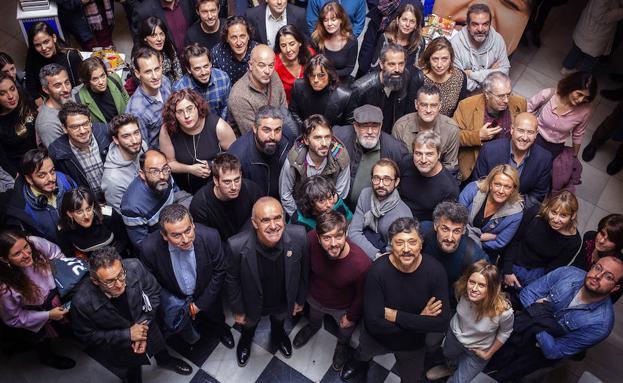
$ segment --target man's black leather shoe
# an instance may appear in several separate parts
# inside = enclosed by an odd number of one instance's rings
[[[236,351],[237,358],[237,362],[240,367],[245,367],[249,360],[251,353],[251,344],[245,342],[239,341]]]
[[[284,333],[276,337],[277,345],[277,347],[279,351],[284,357],[289,358],[292,356],[292,346],[291,342],[289,338],[285,332],[282,332]]]
[[[219,337],[220,342],[226,347],[230,349],[233,349],[235,345],[234,339],[230,329],[228,328],[224,328],[221,333]]]
[[[306,344],[307,344],[309,340],[318,330],[314,330],[311,326],[312,325],[308,324],[302,328],[296,335],[293,341],[293,345],[295,349],[301,348],[302,347]]]
[[[347,382],[351,380],[362,373],[366,373],[368,368],[368,363],[351,359],[347,362],[342,369],[340,376],[341,380]]]

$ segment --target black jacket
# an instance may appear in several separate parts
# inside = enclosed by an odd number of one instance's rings
[[[170,28],[159,0],[143,0],[142,2],[135,4],[133,9],[131,30],[133,36],[138,37],[140,26],[143,20],[151,16],[157,17],[167,26],[168,32],[168,39],[174,44],[175,41],[171,33],[171,28]],[[195,9],[196,0],[179,0],[179,4],[181,7],[186,20],[189,28],[198,18]],[[183,47],[176,47],[179,53]]]
[[[200,224],[195,223],[196,236],[194,242],[193,241],[196,261],[196,279],[195,292],[192,300],[199,309],[206,312],[218,298],[225,278],[227,267],[227,260],[223,251],[220,238],[216,230]],[[155,277],[162,287],[172,294],[182,299],[186,298],[185,294],[181,291],[174,272],[167,241],[166,242],[158,230],[148,235],[142,243],[141,260],[145,266]]]
[[[227,274],[227,290],[232,312],[245,315],[252,322],[261,319],[263,296],[257,260],[256,243],[256,232],[251,229],[240,233],[229,239],[227,246],[228,256],[230,260],[230,267]],[[292,313],[295,303],[304,304],[307,298],[309,277],[309,259],[306,230],[301,226],[295,225],[286,225],[282,238],[282,243],[285,254],[285,264],[286,298],[288,306],[288,312]]]
[[[312,104],[318,101],[318,92],[314,91],[305,79],[297,79],[293,86],[289,107],[292,117],[299,127],[300,132],[302,129],[303,121],[312,114],[312,108],[317,110],[317,106]],[[345,87],[339,86],[336,89],[327,91],[327,96],[320,99],[324,102],[324,112],[322,113],[330,122],[332,126],[337,125],[344,125],[352,120],[352,110],[349,109],[350,103],[351,91]]]
[[[245,17],[249,23],[253,26],[255,33],[254,39],[261,44],[267,44],[266,19],[266,12],[267,4],[260,4],[262,5],[247,9],[246,12]],[[305,15],[305,10],[292,4],[288,4],[286,9],[287,23],[294,26],[299,32],[305,36],[309,35]],[[272,50],[275,47],[271,46]]]
[[[424,76],[421,71],[417,69],[409,70],[405,69],[404,76],[406,80],[401,90],[399,90],[394,103],[388,103],[383,84],[381,82],[379,72],[373,72],[366,75],[355,81],[352,87],[351,103],[350,110],[353,110],[360,106],[367,104],[374,105],[382,109],[384,115],[383,126],[383,131],[390,134],[395,122],[404,115],[415,112],[415,102],[417,98],[417,92],[424,82]],[[391,97],[394,97],[393,91]]]
[[[50,144],[48,149],[50,157],[53,161],[57,171],[61,171],[65,174],[70,176],[79,186],[83,186],[89,188],[89,184],[87,180],[86,174],[71,148],[68,136],[65,133]],[[98,145],[101,159],[103,164],[105,162],[109,147],[112,141],[111,134],[106,124],[93,124],[92,129],[92,133]]]
[[[126,273],[126,285],[125,292],[132,317],[131,321],[122,316],[103,291],[88,278],[84,279],[77,289],[73,297],[70,313],[73,332],[79,340],[99,351],[100,356],[118,365],[123,365],[122,356],[132,356],[130,333],[129,328],[136,323],[147,321],[149,328],[147,349],[150,355],[165,348],[164,340],[154,319],[160,303],[160,287],[152,274],[148,272],[138,259],[125,259],[123,263]],[[148,299],[150,307],[146,304]]]

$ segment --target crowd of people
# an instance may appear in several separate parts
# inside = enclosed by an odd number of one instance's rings
[[[566,358],[576,358],[607,337],[614,327],[613,303],[620,297],[623,278],[623,214],[603,216],[596,231],[578,232],[579,205],[574,192],[581,175],[579,154],[598,89],[592,63],[581,71],[570,68],[572,58],[564,60],[565,75],[554,88],[543,89],[529,99],[513,94],[505,39],[492,27],[492,11],[487,4],[470,4],[464,27],[453,37],[424,38],[422,1],[384,0],[369,8],[371,20],[359,52],[358,35],[363,34],[366,2],[308,0],[307,11],[284,0],[269,0],[255,8],[236,0],[226,12],[218,0],[147,0],[124,3],[135,42],[128,64],[132,72],[122,78],[100,57],[82,58],[79,52],[66,46],[47,22],[35,22],[29,29],[25,76],[6,53],[0,53],[0,306],[2,347],[34,347],[41,363],[57,369],[73,369],[75,361],[54,351],[49,339],[69,336],[83,343],[94,358],[118,369],[124,382],[141,382],[141,367],[153,358],[159,367],[190,376],[193,367],[168,352],[165,343],[172,337],[190,346],[209,336],[235,351],[240,368],[252,358],[252,341],[260,319],[269,316],[272,344],[288,359],[321,329],[326,314],[336,322],[338,339],[331,364],[345,382],[365,373],[373,356],[394,353],[402,382],[449,378],[448,382],[468,382],[482,371],[500,382],[508,382]],[[112,44],[112,0],[87,0],[81,10],[89,13],[87,30],[75,19],[64,27],[76,34],[83,49]],[[610,133],[597,132],[582,154],[588,161],[621,121],[611,116],[606,122]],[[296,316],[305,316],[305,325],[290,339],[283,323]],[[237,345],[224,318],[229,310],[241,335]],[[622,153],[607,168],[612,175],[623,167]],[[350,340],[356,327],[362,329],[356,349]]]

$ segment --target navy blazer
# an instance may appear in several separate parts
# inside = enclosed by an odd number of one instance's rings
[[[534,143],[530,149],[530,154],[525,160],[525,164],[520,177],[520,184],[519,191],[524,197],[524,210],[543,201],[551,188],[552,162],[552,157],[549,151]],[[510,146],[510,138],[504,138],[487,142],[481,149],[472,176],[474,180],[487,176],[490,171],[496,166],[500,164],[509,164],[511,159]]]
[[[195,231],[196,235],[193,241],[196,261],[196,279],[195,290],[192,300],[198,308],[204,311],[209,310],[213,303],[217,301],[224,282],[228,265],[218,232],[214,229],[195,222]],[[170,293],[177,297],[182,299],[186,297],[182,292],[176,279],[168,247],[168,242],[164,240],[159,230],[150,233],[142,243],[142,250],[140,254],[140,259],[149,271],[153,274],[160,285]]]
[[[266,21],[266,11],[267,5],[263,4],[256,7],[250,8],[246,10],[245,17],[255,30],[255,34],[254,39],[261,44],[267,44]],[[308,33],[304,9],[290,4],[288,4],[286,9],[287,23],[296,27],[297,30],[304,36],[308,37]],[[273,49],[275,47],[272,46],[269,48]]]

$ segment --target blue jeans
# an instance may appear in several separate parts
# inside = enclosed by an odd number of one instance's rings
[[[444,356],[448,359],[448,365],[456,368],[454,374],[448,379],[446,383],[462,383],[469,382],[481,372],[487,364],[489,362],[480,358],[457,340],[451,329],[448,329],[443,345]]]

